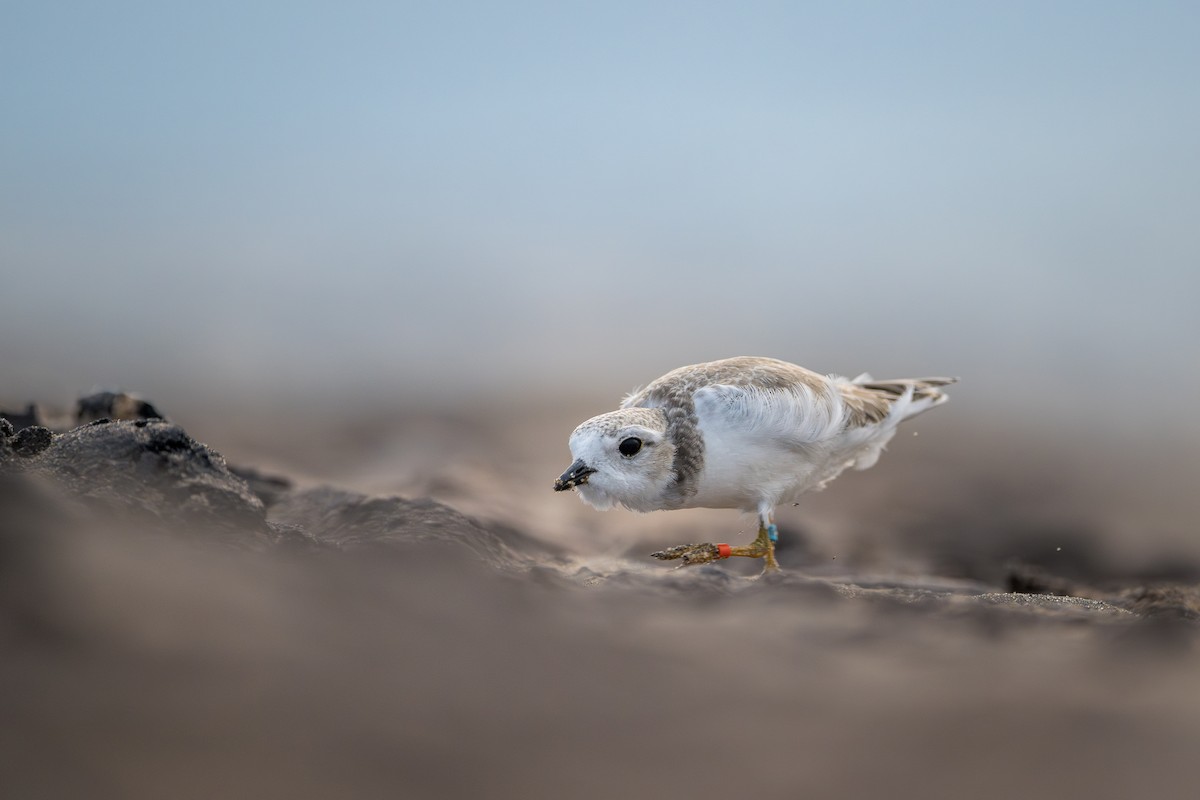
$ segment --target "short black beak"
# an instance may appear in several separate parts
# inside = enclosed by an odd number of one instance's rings
[[[588,476],[597,471],[590,467],[581,459],[577,459],[559,478],[554,481],[554,491],[564,491],[583,484],[587,483]]]

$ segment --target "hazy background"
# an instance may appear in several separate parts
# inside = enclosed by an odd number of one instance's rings
[[[391,401],[471,389],[519,394],[523,380],[554,390],[587,381],[612,396],[677,364],[740,353],[777,354],[824,370],[958,374],[1025,407],[1061,393],[1090,404],[1137,400],[1162,409],[1196,402],[1200,272],[1200,10],[1190,3],[891,4],[221,3],[10,3],[0,37],[3,172],[0,176],[0,341],[5,397],[72,394],[97,382],[138,388],[169,406],[172,393],[270,387],[319,394],[343,387],[386,391]]]
[[[1094,495],[1135,486],[1126,509],[1159,509],[1176,532],[1194,532],[1193,468],[1199,467],[1200,253],[1200,9],[1192,3],[818,4],[246,3],[9,3],[0,32],[0,404],[65,403],[96,384],[140,391],[210,444],[243,457],[269,437],[228,424],[291,410],[392,411],[458,406],[469,421],[484,404],[561,409],[508,447],[536,453],[539,488],[563,457],[569,428],[672,366],[738,354],[772,355],[841,374],[963,376],[952,405],[921,430],[957,445],[950,472],[994,463],[1016,475],[1052,451],[1056,468],[1108,470]],[[416,435],[450,473],[460,452],[448,444],[455,425],[408,425],[391,457]],[[437,491],[388,476],[370,488]]]
[[[418,523],[387,499],[286,517],[336,540],[367,528],[395,550],[232,551],[201,526],[146,532],[8,479],[0,490],[0,796],[711,797],[1193,798],[1200,725],[1194,586],[1200,579],[1200,313],[1200,3],[604,3],[0,2],[0,408],[69,405],[95,385],[135,390],[234,465],[376,495],[433,496],[480,522],[422,505]],[[569,461],[568,432],[637,385],[681,364],[740,354],[779,356],[825,372],[962,376],[948,405],[905,425],[878,466],[780,511],[782,581],[743,582],[750,560],[676,573],[648,552],[685,541],[750,542],[756,523],[733,511],[597,512],[549,486]],[[1032,615],[1057,600],[970,596],[1005,589],[1014,558],[1072,582],[1073,593],[1130,599],[1152,578],[1185,583],[1175,621]],[[530,552],[530,572],[497,571],[430,545],[426,534],[485,550],[493,536]],[[88,473],[91,480],[180,480],[190,474],[149,459]],[[920,591],[849,600],[837,589],[897,585]]]

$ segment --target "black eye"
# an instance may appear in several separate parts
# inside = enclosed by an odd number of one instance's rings
[[[635,437],[630,437],[621,441],[619,445],[619,450],[622,455],[626,457],[631,457],[637,454],[643,446],[643,441]]]

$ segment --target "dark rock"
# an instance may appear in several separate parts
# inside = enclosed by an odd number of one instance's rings
[[[14,429],[11,423],[6,419],[0,417],[0,467],[2,467],[13,457],[10,440],[14,433]]]
[[[124,513],[129,511],[145,519],[192,526],[198,531],[218,531],[234,538],[247,537],[269,541],[263,504],[242,479],[230,472],[220,454],[193,440],[180,426],[159,420],[85,425],[56,436],[40,452],[20,462],[26,470],[46,477],[68,494],[94,506]]]
[[[52,434],[47,428],[36,426],[32,426],[23,429],[10,439],[10,446],[15,454],[25,457],[31,457],[40,453],[50,446],[52,439]]]

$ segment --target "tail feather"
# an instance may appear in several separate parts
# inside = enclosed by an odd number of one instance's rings
[[[865,374],[851,381],[842,380],[839,387],[847,412],[847,429],[875,427],[877,431],[873,443],[857,454],[853,460],[853,466],[860,471],[873,465],[888,442],[894,435],[898,424],[946,402],[950,398],[938,388],[957,382],[957,378],[934,377],[930,378],[897,379],[877,381]]]
[[[863,374],[853,380],[853,383],[864,387],[901,395],[907,387],[911,386],[918,390],[950,385],[959,382],[959,377],[932,377],[876,380],[867,374]]]
[[[950,398],[937,388],[957,382],[957,378],[940,377],[876,380],[864,373],[851,381],[842,380],[840,387],[843,398],[850,410],[848,427],[857,427],[881,422],[892,414],[894,404],[901,400],[901,419],[908,419],[945,402]]]
[[[897,398],[912,390],[913,401],[926,400],[932,400],[934,405],[947,401],[948,397],[937,388],[957,383],[958,378],[942,377],[917,378],[880,380],[869,379],[865,380],[856,379],[854,383],[862,388]]]

